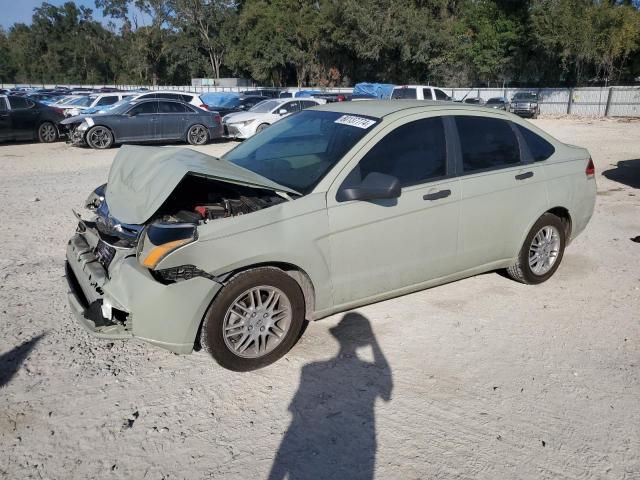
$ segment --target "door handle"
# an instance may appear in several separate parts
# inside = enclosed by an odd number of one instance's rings
[[[433,201],[436,200],[440,199],[445,198],[451,195],[451,190],[447,189],[446,190],[442,190],[434,193],[428,194],[423,195],[423,200]]]
[[[528,178],[530,178],[534,176],[534,173],[531,171],[515,175],[515,179],[518,180],[524,180]]]

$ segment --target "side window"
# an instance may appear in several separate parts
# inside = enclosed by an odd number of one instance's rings
[[[534,161],[542,161],[547,159],[555,152],[555,148],[543,138],[530,130],[520,125],[516,125],[523,137],[533,157]]]
[[[25,109],[33,107],[35,105],[33,102],[22,97],[9,97],[9,101],[10,105],[13,110],[21,109]]]
[[[6,101],[4,98],[0,98],[0,112],[6,112],[8,109],[8,105],[7,107]]]
[[[391,98],[394,99],[416,99],[416,89],[414,88],[399,88],[393,90]]]
[[[281,105],[277,110],[277,112],[278,112],[283,109],[287,111],[287,113],[290,113],[295,112],[300,110],[300,102],[296,101],[292,101],[294,102],[287,102]]]
[[[152,114],[157,113],[157,107],[158,101],[147,101],[140,104],[131,109],[128,113],[133,113],[137,115],[142,114]]]
[[[186,113],[186,108],[181,104],[176,102],[162,101],[158,102],[159,109],[159,113],[167,113],[171,114],[180,113]]]
[[[436,100],[449,100],[450,98],[446,93],[441,90],[437,89],[432,90],[434,91]]]
[[[193,96],[192,95],[182,94],[177,96],[180,98],[178,99],[188,103],[189,103],[193,100]]]
[[[316,106],[319,104],[317,103],[312,101],[304,100],[302,101],[300,101],[301,107],[301,109],[304,109]]]
[[[119,100],[117,96],[106,96],[108,97],[103,97],[97,102],[96,106],[110,105],[115,103]]]
[[[519,145],[515,134],[507,121],[488,117],[472,116],[456,116],[455,119],[460,141],[463,160],[463,169],[464,173],[486,169],[512,165],[520,162]]]
[[[432,100],[433,98],[432,99],[431,89],[429,88],[424,88],[422,89],[423,95],[423,99],[426,100]]]
[[[403,187],[422,183],[428,180],[446,175],[446,163],[447,157],[445,133],[442,118],[438,117],[433,117],[410,122],[395,129],[378,142],[361,160],[358,165],[348,176],[344,183],[358,185],[369,173],[376,172],[391,175],[399,179]]]

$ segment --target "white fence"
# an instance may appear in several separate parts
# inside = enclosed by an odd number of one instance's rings
[[[494,97],[503,97],[510,99],[519,91],[537,92],[539,97],[540,113],[544,115],[572,115],[588,117],[640,117],[640,87],[615,87],[557,88],[517,88],[441,88],[456,100],[471,97],[479,97],[485,100]],[[260,88],[276,88],[270,87],[169,86],[113,85],[67,85],[71,87],[90,87],[100,88],[105,86],[119,88],[124,90],[137,89],[142,87],[152,90],[170,90],[189,91],[201,93],[212,92],[238,92]],[[330,92],[350,93],[353,88],[330,88],[304,87],[302,88],[279,88],[286,91],[311,90],[319,90]],[[23,85],[3,84],[0,88],[11,88],[15,86],[31,86],[41,88],[52,88],[57,85]]]

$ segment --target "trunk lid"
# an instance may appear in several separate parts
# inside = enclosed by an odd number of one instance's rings
[[[114,160],[109,173],[105,197],[109,207],[110,214],[121,222],[129,224],[143,224],[154,215],[182,180],[190,174],[233,184],[301,195],[294,190],[276,183],[256,173],[238,166],[230,162],[186,148],[130,146],[122,146]]]

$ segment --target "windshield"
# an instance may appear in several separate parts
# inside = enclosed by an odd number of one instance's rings
[[[245,141],[222,157],[228,161],[259,174],[275,182],[305,194],[309,193],[336,163],[366,134],[373,129],[379,120],[369,117],[331,112],[306,110],[285,118]]]
[[[268,113],[283,103],[276,100],[265,100],[253,106],[249,111],[259,113]]]
[[[514,100],[527,101],[537,101],[537,95],[532,93],[526,92],[528,93],[516,93],[513,98]]]
[[[87,107],[91,105],[93,101],[98,97],[95,96],[84,96],[76,99],[68,103],[68,105]]]

